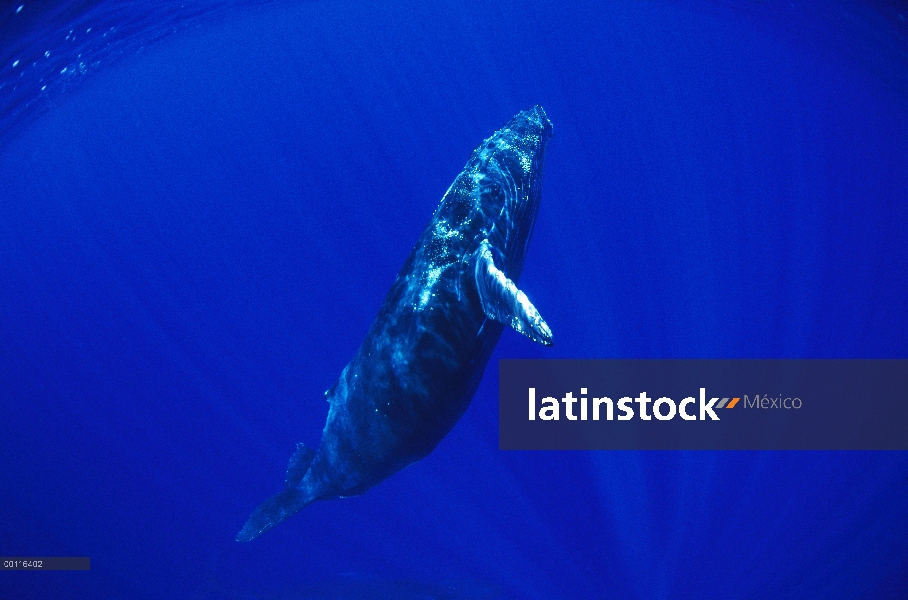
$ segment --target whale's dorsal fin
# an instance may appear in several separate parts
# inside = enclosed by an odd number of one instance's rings
[[[483,240],[474,255],[474,273],[476,285],[483,311],[486,317],[510,326],[518,332],[537,342],[547,346],[552,346],[552,332],[537,310],[522,291],[499,269],[495,265],[494,260],[488,240]]]
[[[324,393],[324,398],[330,402],[330,399],[336,389],[338,384],[338,380],[327,390]]]
[[[297,448],[290,460],[288,466],[285,484],[287,488],[294,488],[299,485],[308,470],[311,463],[315,456],[316,452],[303,443],[298,443]]]

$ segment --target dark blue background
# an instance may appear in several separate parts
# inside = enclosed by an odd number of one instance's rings
[[[908,587],[908,457],[905,453],[505,452],[497,451],[497,357],[905,357],[908,346],[908,26],[896,7],[855,2],[673,2],[654,0],[619,2],[285,2],[247,9],[170,37],[95,73],[74,91],[51,98],[47,111],[0,146],[0,555],[90,555],[90,573],[0,573],[1,598],[314,598],[313,582],[330,581],[333,597],[397,597],[396,579],[436,589],[446,580],[461,580],[456,598],[905,598]],[[551,351],[506,331],[468,414],[433,454],[360,497],[316,504],[247,546],[232,540],[254,506],[278,490],[296,441],[316,444],[328,409],[322,397],[358,346],[404,259],[471,150],[516,112],[539,103],[554,123],[539,218],[520,283],[555,332]]]

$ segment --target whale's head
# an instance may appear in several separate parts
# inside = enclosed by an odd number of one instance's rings
[[[537,106],[519,113],[477,149],[478,168],[474,175],[477,185],[473,192],[492,223],[488,238],[493,250],[508,276],[515,281],[519,276],[526,250],[535,222],[540,201],[545,151],[547,143],[553,134],[553,127],[541,106]]]

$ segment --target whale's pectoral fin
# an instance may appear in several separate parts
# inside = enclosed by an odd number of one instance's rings
[[[509,325],[518,332],[541,344],[548,346],[552,345],[552,332],[537,310],[522,291],[494,264],[494,259],[488,241],[484,240],[474,255],[475,281],[483,311],[487,318]]]
[[[297,448],[290,460],[288,465],[285,484],[288,488],[298,486],[308,470],[311,463],[315,456],[315,451],[310,448],[303,443],[298,443]]]

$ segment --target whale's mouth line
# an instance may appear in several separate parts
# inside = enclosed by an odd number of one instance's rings
[[[523,148],[522,139],[504,141],[513,132],[505,126],[482,144],[488,152],[482,155],[480,162],[486,177],[490,178],[504,198],[499,211],[486,235],[490,241],[502,238],[502,244],[492,244],[493,249],[502,255],[504,271],[516,281],[519,277],[524,256],[538,215],[540,190],[546,145],[551,136],[552,127],[541,107],[537,106],[514,117],[508,125],[527,130],[526,137],[530,142]],[[515,177],[508,162],[513,162],[523,167],[519,177]],[[481,235],[474,237],[474,244],[481,242]],[[502,156],[492,148],[506,154]],[[471,251],[476,247],[471,244]]]

